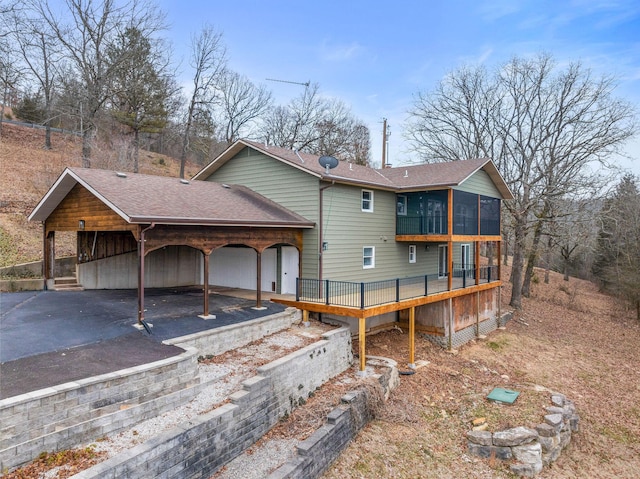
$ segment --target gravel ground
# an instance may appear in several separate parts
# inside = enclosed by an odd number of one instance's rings
[[[112,435],[103,440],[94,443],[97,451],[107,452],[104,461],[124,450],[128,449],[199,415],[210,411],[236,391],[241,389],[241,382],[255,375],[257,366],[274,360],[302,347],[309,338],[319,338],[324,330],[312,328],[298,329],[294,327],[216,358],[216,364],[199,364],[201,384],[206,384],[200,393],[188,403],[162,415],[142,422],[129,429]],[[276,440],[266,442],[259,447],[255,447],[230,464],[215,478],[220,479],[242,478],[247,479],[264,477],[265,471],[273,470],[288,460],[295,452],[296,440]],[[246,465],[251,461],[251,467]]]

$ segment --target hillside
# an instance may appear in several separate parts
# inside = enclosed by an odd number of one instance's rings
[[[42,233],[40,224],[27,222],[27,218],[34,207],[66,167],[81,167],[81,139],[75,135],[52,133],[53,149],[44,150],[44,131],[4,123],[0,140],[0,232],[0,267],[41,259],[42,253]],[[140,173],[179,177],[179,161],[171,157],[140,150]],[[113,146],[101,144],[94,151],[93,167],[126,171],[132,170],[120,160],[121,152]],[[56,256],[75,255],[75,234],[56,233]],[[188,163],[186,167],[186,177],[191,176],[199,170],[199,166]]]

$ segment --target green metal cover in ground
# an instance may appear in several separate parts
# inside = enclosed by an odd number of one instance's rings
[[[513,404],[516,399],[519,396],[520,392],[506,389],[502,388],[494,388],[491,392],[487,397],[487,399],[508,404]]]

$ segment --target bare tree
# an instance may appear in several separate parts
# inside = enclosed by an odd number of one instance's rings
[[[192,37],[190,65],[193,70],[193,89],[188,104],[184,125],[182,147],[180,158],[180,177],[184,179],[184,173],[187,156],[190,150],[190,140],[195,121],[200,117],[211,118],[211,114],[216,98],[216,86],[226,68],[226,49],[222,41],[222,34],[215,31],[212,26],[206,25],[197,36]]]
[[[303,94],[293,99],[289,105],[276,107],[265,118],[261,135],[265,141],[281,147],[313,153],[334,155],[340,159],[365,164],[369,162],[369,136],[367,127],[353,116],[345,104],[338,100],[325,98],[320,95],[319,85],[315,84],[306,87]]]
[[[36,16],[32,10],[26,8],[14,13],[12,21],[14,27],[12,37],[25,65],[28,76],[38,87],[41,92],[44,105],[45,149],[51,149],[51,124],[53,117],[52,108],[54,96],[54,90],[59,78],[58,66],[61,60],[61,55],[54,36],[46,23]]]
[[[434,91],[418,94],[410,114],[408,139],[425,162],[461,160],[467,158],[488,157],[494,160],[515,196],[515,200],[504,204],[512,217],[513,235],[512,295],[510,304],[519,309],[523,290],[525,257],[535,260],[542,229],[540,222],[548,219],[552,199],[572,194],[583,188],[586,180],[591,181],[589,166],[592,162],[605,162],[635,131],[635,112],[630,103],[614,98],[614,81],[607,77],[595,79],[589,70],[575,63],[558,72],[551,57],[543,53],[532,59],[514,58],[491,74],[483,67],[461,69],[447,76]]]
[[[227,143],[231,143],[237,139],[244,133],[248,133],[253,125],[269,108],[272,102],[271,93],[263,87],[254,85],[248,78],[232,71],[226,71],[220,78],[217,87],[220,97],[219,117],[224,129],[224,139]]]
[[[164,28],[164,20],[162,12],[156,7],[142,1],[134,0],[120,5],[114,0],[105,0],[99,3],[92,0],[65,0],[66,11],[62,14],[55,12],[47,0],[31,0],[33,8],[49,26],[63,49],[68,60],[80,78],[83,87],[82,97],[78,99],[82,118],[82,163],[84,167],[91,167],[92,144],[97,128],[96,120],[104,105],[111,95],[111,85],[114,73],[120,63],[125,61],[129,52],[125,52],[121,58],[114,59],[108,55],[109,48],[123,29],[133,24],[147,36]]]
[[[638,179],[630,175],[625,175],[612,193],[605,201],[598,217],[600,224],[598,235],[598,242],[593,270],[603,289],[614,294],[628,301],[636,311],[637,318],[640,322],[640,253],[640,189],[638,185]]]

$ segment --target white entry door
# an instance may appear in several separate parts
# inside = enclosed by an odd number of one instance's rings
[[[295,294],[296,290],[296,278],[298,277],[299,267],[299,256],[298,251],[295,247],[289,246],[283,246],[281,249],[281,259],[282,263],[281,274],[281,294]]]

